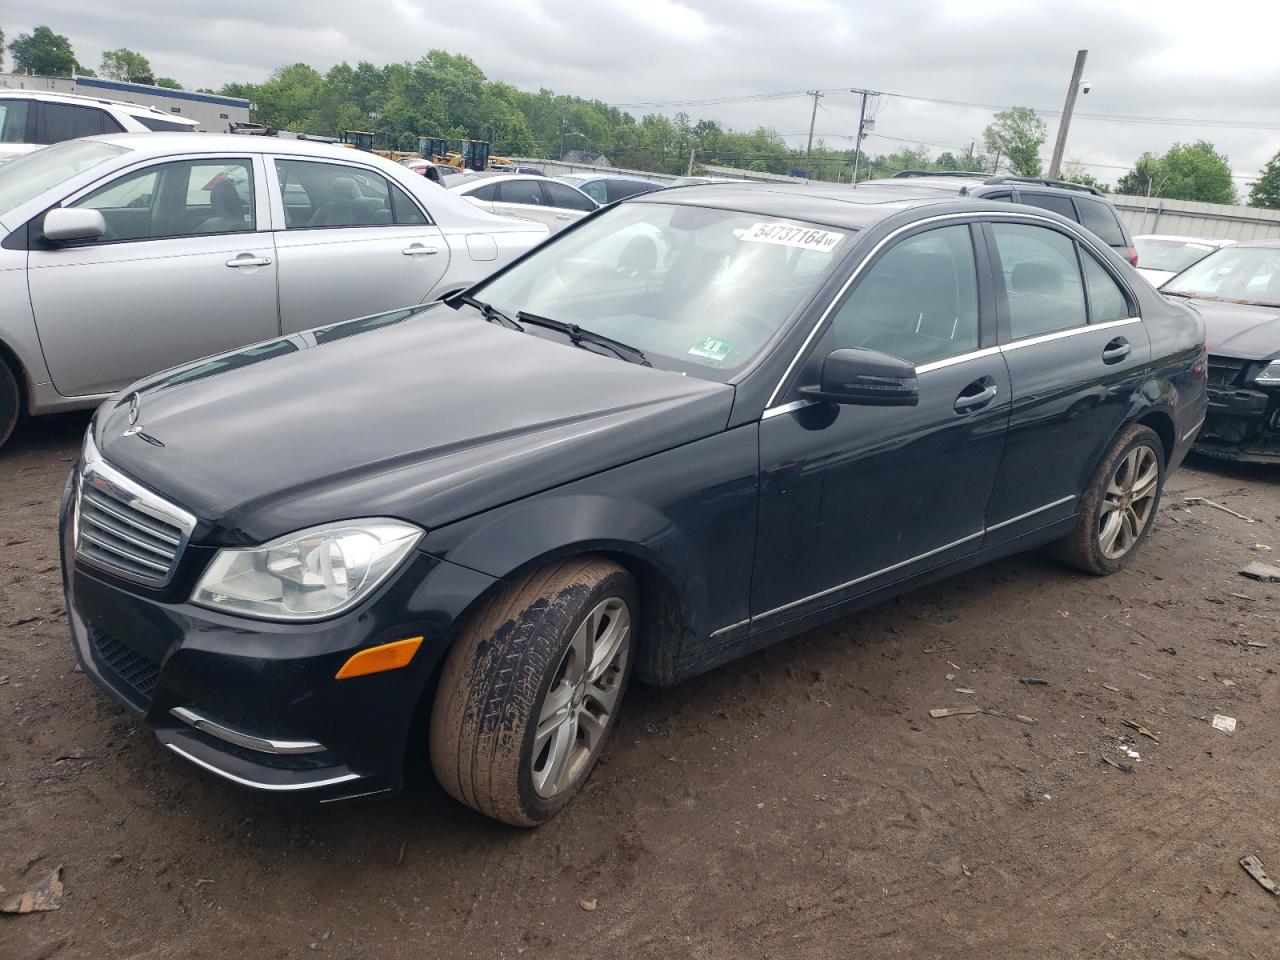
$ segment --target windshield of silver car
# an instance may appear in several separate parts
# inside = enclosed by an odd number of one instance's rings
[[[1162,293],[1210,299],[1236,301],[1280,306],[1280,247],[1259,247],[1235,246],[1218,250],[1167,282],[1161,289]]]
[[[605,212],[545,246],[472,293],[513,319],[522,312],[577,326],[639,349],[656,366],[724,382],[756,356],[827,273],[851,241],[853,231],[764,215],[682,205],[649,202],[624,204]]]
[[[0,217],[71,177],[104,163],[121,154],[127,152],[127,148],[115,144],[86,140],[70,140],[39,149],[0,166]]]

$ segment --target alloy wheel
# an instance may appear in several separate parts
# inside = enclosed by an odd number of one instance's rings
[[[1139,445],[1130,450],[1119,462],[1108,484],[1101,503],[1097,535],[1100,552],[1109,560],[1118,560],[1133,548],[1152,519],[1157,496],[1160,474],[1159,460],[1155,451],[1146,445]]]
[[[543,703],[533,741],[532,779],[536,793],[545,798],[555,797],[573,784],[583,769],[589,765],[602,744],[618,702],[630,647],[631,617],[627,604],[619,597],[609,597],[595,606],[574,633]]]

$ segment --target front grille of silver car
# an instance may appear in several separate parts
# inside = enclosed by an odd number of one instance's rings
[[[160,497],[99,459],[83,466],[79,482],[75,531],[77,556],[82,560],[122,577],[148,586],[161,587],[169,584],[195,524],[194,516]]]

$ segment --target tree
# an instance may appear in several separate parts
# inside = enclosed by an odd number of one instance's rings
[[[146,57],[140,53],[124,48],[103,52],[99,68],[102,75],[110,79],[122,81],[136,81],[153,77],[151,65]]]
[[[5,36],[4,31],[0,28],[0,72],[3,72],[4,68],[5,48]]]
[[[1071,161],[1064,164],[1060,175],[1063,180],[1096,188],[1102,192],[1107,193],[1111,192],[1111,186],[1095,178],[1080,162]]]
[[[47,26],[38,26],[29,34],[21,34],[8,46],[13,58],[13,68],[15,72],[49,76],[70,76],[76,71],[77,63],[69,38],[55,33]]]
[[[1249,200],[1249,205],[1254,207],[1280,209],[1280,153],[1277,153],[1266,165],[1262,170],[1259,180],[1252,185]]]
[[[1039,150],[1047,138],[1046,126],[1030,107],[1015,107],[995,114],[992,123],[985,128],[983,138],[986,149],[1004,160],[1012,174],[1023,176],[1039,176],[1041,172]]]
[[[178,81],[169,77],[159,77],[155,79],[155,86],[160,87],[174,89],[183,89],[183,85]]]
[[[1122,193],[1222,204],[1233,204],[1238,200],[1227,157],[1218,153],[1211,143],[1198,141],[1193,144],[1175,144],[1160,157],[1145,152],[1135,163],[1134,169],[1121,178],[1118,187]]]

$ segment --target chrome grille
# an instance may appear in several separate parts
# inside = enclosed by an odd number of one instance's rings
[[[164,586],[169,582],[195,523],[193,515],[161,498],[99,459],[82,466],[76,509],[76,552],[80,559],[131,580],[153,586]]]

